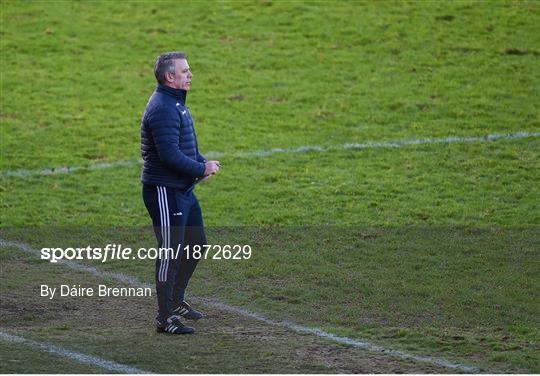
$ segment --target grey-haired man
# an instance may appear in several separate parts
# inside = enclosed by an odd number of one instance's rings
[[[193,191],[198,182],[215,174],[220,168],[219,161],[207,161],[199,151],[192,115],[186,105],[187,92],[190,88],[193,76],[185,54],[181,52],[169,52],[159,56],[156,61],[154,72],[158,85],[148,102],[141,124],[141,152],[144,163],[141,179],[143,186],[143,200],[152,220],[159,248],[173,250],[163,254],[156,262],[155,278],[158,303],[157,332],[180,334],[193,333],[194,329],[182,323],[181,317],[197,320],[203,315],[189,306],[184,295],[189,281],[199,261],[184,250],[197,246],[206,244],[201,208]]]

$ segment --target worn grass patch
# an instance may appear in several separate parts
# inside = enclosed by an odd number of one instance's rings
[[[123,286],[117,282],[100,279],[68,269],[60,265],[44,265],[27,256],[2,250],[2,260],[4,264],[5,282],[0,290],[3,297],[1,304],[3,313],[0,324],[4,331],[40,341],[45,341],[78,351],[159,373],[221,373],[225,372],[268,373],[284,372],[293,373],[328,373],[413,372],[444,372],[448,370],[426,364],[397,360],[383,355],[367,353],[361,350],[331,343],[310,335],[299,335],[286,329],[267,325],[251,319],[200,305],[207,317],[193,325],[198,329],[196,335],[180,336],[156,334],[153,328],[153,319],[155,303],[153,298],[71,297],[40,298],[36,296],[41,284],[45,282],[53,288],[62,284],[92,287],[105,283],[110,286]],[[6,358],[6,371],[16,369],[12,367],[18,358],[10,350],[3,354]],[[20,368],[36,372],[44,367],[36,364]],[[40,359],[39,355],[33,354],[32,359]],[[173,354],[176,361],[170,361]]]
[[[55,373],[60,374],[66,373],[97,374],[102,374],[105,370],[99,367],[79,363],[73,360],[63,358],[57,355],[46,353],[17,344],[7,343],[0,341],[0,356],[1,364],[0,369],[3,374],[19,374],[40,373],[51,374]]]

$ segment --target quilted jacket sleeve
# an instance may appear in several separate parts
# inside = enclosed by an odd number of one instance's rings
[[[207,161],[207,158],[203,156],[203,155],[199,153],[197,157],[198,161],[204,163],[208,162]]]

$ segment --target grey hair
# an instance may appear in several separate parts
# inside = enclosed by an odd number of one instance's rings
[[[174,60],[181,59],[187,59],[187,55],[183,52],[175,51],[173,52],[169,52],[162,54],[157,58],[155,63],[154,72],[157,82],[161,84],[165,82],[165,74],[168,72],[175,74],[175,65]]]

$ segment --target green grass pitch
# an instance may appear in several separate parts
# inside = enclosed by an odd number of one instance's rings
[[[157,54],[178,49],[187,52],[195,77],[188,98],[202,152],[219,152],[223,171],[197,188],[211,242],[253,242],[253,258],[238,262],[209,260],[202,262],[193,279],[190,294],[249,309],[277,321],[282,319],[412,354],[444,358],[493,372],[540,373],[540,188],[540,4],[534,1],[334,1],[124,2],[102,1],[1,1],[1,77],[0,238],[27,243],[37,248],[46,244],[92,241],[103,245],[105,232],[111,241],[155,245],[141,196],[139,153],[140,121],[146,103],[155,86],[152,69]],[[49,343],[154,372],[176,373],[223,372],[233,373],[446,372],[450,370],[374,354],[205,307],[209,315],[195,336],[179,340],[152,333],[153,300],[48,300],[38,296],[40,283],[99,283],[100,279],[47,263],[16,248],[1,248],[1,331]],[[0,341],[0,372],[101,372],[100,368]],[[531,137],[357,149],[342,148],[344,144],[512,134],[526,131]],[[138,260],[91,265],[152,282],[153,262]],[[130,161],[127,165],[44,176],[30,172],[49,168],[87,166]],[[277,148],[300,148],[305,146],[324,147],[328,151],[262,153]],[[182,358],[173,364],[156,349],[164,343]],[[28,171],[30,176],[4,176],[12,171]]]

